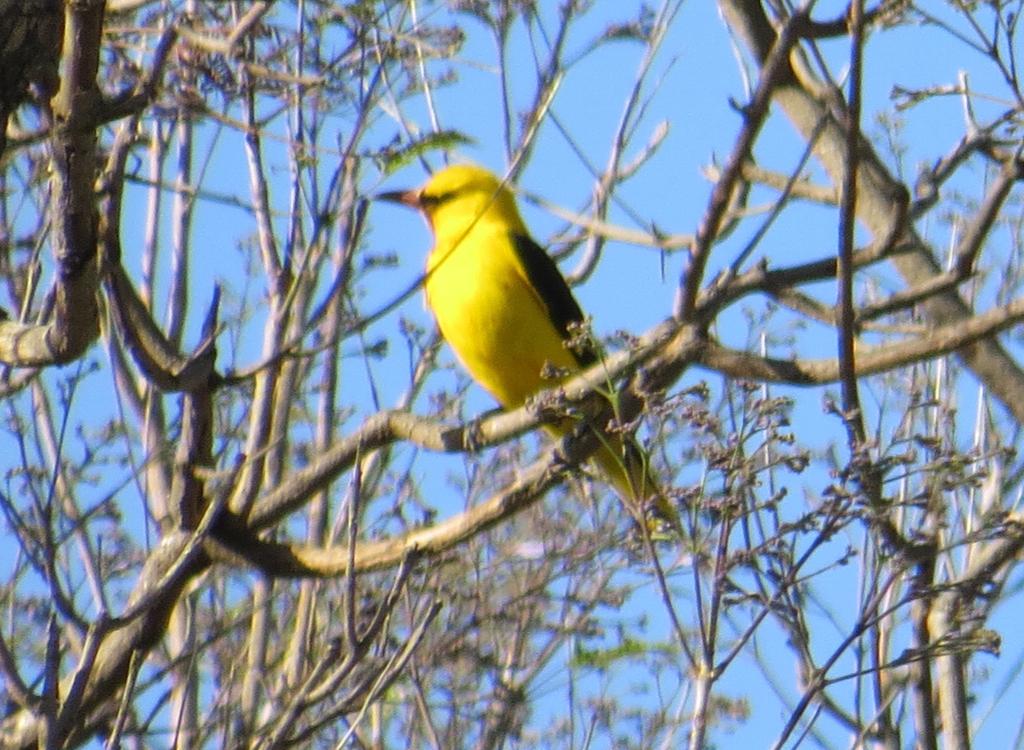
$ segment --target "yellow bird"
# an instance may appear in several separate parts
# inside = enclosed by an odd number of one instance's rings
[[[530,238],[510,190],[492,173],[478,166],[462,164],[443,168],[419,189],[380,194],[379,198],[413,207],[424,215],[434,234],[434,245],[426,262],[425,295],[443,335],[466,370],[507,409],[519,408],[529,397],[597,362],[594,346],[580,342],[571,329],[584,321],[583,313],[552,258]],[[605,436],[594,460],[622,498],[636,510],[653,511],[658,520],[680,530],[678,518],[650,476],[646,464],[634,443],[624,450],[622,438]],[[572,424],[547,425],[548,430],[558,436],[567,433]],[[552,380],[551,371],[564,375]]]

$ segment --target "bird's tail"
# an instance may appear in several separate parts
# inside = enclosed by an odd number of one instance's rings
[[[637,522],[646,528],[653,541],[680,541],[686,536],[678,513],[652,474],[649,457],[633,436],[621,436],[594,429],[602,445],[595,453],[592,460],[608,483],[613,487],[627,509]],[[572,422],[567,421],[561,425],[550,425],[545,429],[560,438],[570,431]]]
[[[681,541],[685,535],[679,514],[652,474],[649,456],[632,436],[621,438],[602,435],[603,445],[596,453],[593,459],[637,521],[645,526],[653,541]]]

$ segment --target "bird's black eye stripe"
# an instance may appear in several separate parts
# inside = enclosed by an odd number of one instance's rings
[[[448,201],[455,196],[455,192],[447,192],[445,193],[428,195],[428,194],[421,195],[420,200],[421,205],[425,208],[433,208]]]

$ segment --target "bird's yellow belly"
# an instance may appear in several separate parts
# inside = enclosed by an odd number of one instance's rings
[[[472,253],[457,251],[450,254],[429,273],[425,286],[428,302],[434,313],[442,333],[469,374],[507,408],[518,407],[530,396],[555,382],[542,376],[546,364],[568,370],[579,369],[551,320],[546,309],[519,273],[511,258],[499,252]]]

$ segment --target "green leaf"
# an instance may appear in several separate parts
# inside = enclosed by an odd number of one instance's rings
[[[385,151],[380,154],[382,171],[386,175],[390,175],[425,154],[437,150],[451,150],[460,146],[473,145],[475,141],[460,131],[452,130],[444,130],[428,134],[412,142]]]

